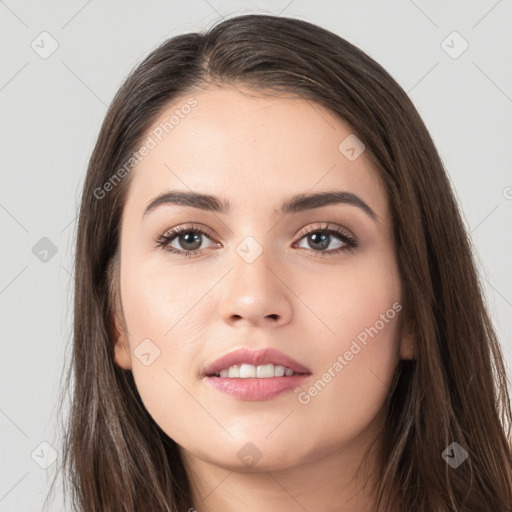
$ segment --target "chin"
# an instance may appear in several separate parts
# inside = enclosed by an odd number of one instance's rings
[[[242,473],[259,473],[283,470],[293,467],[300,464],[300,462],[296,460],[285,460],[280,456],[266,456],[263,454],[261,458],[253,461],[239,460],[238,457],[227,459],[226,458],[211,460],[211,463],[230,471]]]
[[[261,472],[283,470],[300,464],[306,462],[309,457],[307,453],[302,454],[297,451],[299,447],[288,444],[284,444],[282,439],[277,437],[273,440],[259,441],[253,438],[248,437],[241,440],[231,440],[226,444],[215,444],[217,450],[215,454],[203,452],[202,458],[212,464],[223,468],[230,471],[243,472]],[[211,449],[212,445],[208,445],[208,449]]]

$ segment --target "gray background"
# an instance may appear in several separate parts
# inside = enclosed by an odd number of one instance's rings
[[[71,337],[73,245],[76,216],[87,163],[108,104],[132,67],[163,40],[176,34],[209,28],[220,17],[252,12],[263,12],[301,18],[323,26],[354,43],[383,65],[410,95],[434,138],[454,185],[475,250],[490,309],[509,364],[512,359],[511,329],[512,287],[512,236],[511,115],[512,91],[511,65],[512,35],[509,25],[512,0],[460,2],[452,1],[264,1],[106,1],[82,0],[45,2],[0,0],[0,49],[1,162],[0,213],[1,234],[0,299],[2,345],[0,418],[1,442],[0,512],[40,511],[56,465],[50,464],[60,436],[55,419],[57,395]],[[50,511],[62,510],[58,486],[56,499]],[[466,40],[470,47],[460,55]],[[58,48],[48,57],[54,43]]]

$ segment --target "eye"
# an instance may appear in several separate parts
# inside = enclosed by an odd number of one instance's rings
[[[206,230],[190,226],[178,226],[161,235],[157,240],[157,246],[172,253],[187,257],[193,256],[203,250],[202,243],[204,237],[210,238],[210,233]],[[172,245],[173,243],[182,247],[182,249],[176,247]]]
[[[359,246],[356,238],[347,230],[336,225],[327,224],[323,226],[308,228],[305,234],[303,234],[300,240],[306,239],[306,240],[315,256],[319,256],[322,257],[328,255],[330,256],[345,251],[354,249]],[[327,251],[326,250],[331,244],[334,238],[340,241],[334,249]]]
[[[328,255],[332,255],[358,247],[357,239],[347,230],[339,226],[332,224],[327,224],[323,226],[307,228],[301,236],[300,240],[306,239],[306,243],[310,245],[310,251],[316,256],[322,257]],[[160,236],[157,240],[157,246],[171,253],[185,257],[189,257],[194,256],[202,252],[205,248],[203,245],[204,238],[212,240],[212,236],[209,230],[188,225],[184,225],[172,229]],[[326,250],[336,238],[338,241],[337,247],[330,250]],[[221,244],[215,243],[211,246],[218,246]],[[299,247],[309,249],[298,244]]]

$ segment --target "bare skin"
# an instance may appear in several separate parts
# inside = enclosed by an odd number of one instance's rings
[[[200,512],[265,511],[376,512],[371,486],[376,468],[376,451],[372,451],[357,474],[363,456],[373,439],[378,449],[386,399],[398,360],[413,358],[414,344],[399,311],[402,295],[392,232],[392,221],[384,187],[364,153],[352,162],[337,147],[351,132],[350,127],[318,104],[295,98],[271,98],[245,94],[231,87],[210,86],[170,105],[154,125],[158,126],[192,95],[198,103],[136,166],[122,218],[120,287],[122,308],[116,315],[116,364],[132,370],[144,406],[163,430],[177,442],[192,486],[194,507]],[[251,349],[274,347],[306,366],[312,372],[300,389],[289,390],[268,400],[242,400],[213,389],[200,374],[205,365],[230,351],[245,347]],[[375,220],[363,209],[352,204],[331,204],[300,212],[280,214],[281,203],[295,194],[344,190],[356,195],[376,213]],[[145,208],[154,197],[169,189],[211,194],[230,202],[231,213],[212,212],[175,204],[162,204],[143,216]],[[184,257],[157,246],[156,239],[178,225],[208,230],[208,235],[197,234],[200,248],[192,257]],[[326,249],[319,249],[305,229],[322,233],[326,223],[354,236],[359,246],[351,249],[337,234],[326,235]],[[237,249],[247,236],[255,240],[249,251],[261,250],[261,254],[249,263]],[[146,352],[159,355],[147,365],[140,360],[137,348],[144,339]],[[181,251],[192,250],[178,234],[168,246]],[[344,357],[372,325],[377,332]],[[245,447],[254,458],[250,464],[239,453]],[[315,392],[310,389],[320,379],[325,385]]]

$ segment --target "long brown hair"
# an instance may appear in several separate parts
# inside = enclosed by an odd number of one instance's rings
[[[84,512],[187,511],[192,505],[188,480],[175,442],[160,429],[143,406],[131,373],[115,364],[112,316],[118,277],[119,226],[132,172],[119,172],[143,142],[145,134],[165,107],[209,83],[239,85],[264,94],[290,94],[327,107],[351,126],[381,176],[390,202],[401,281],[405,297],[404,312],[411,321],[417,343],[416,360],[400,360],[388,401],[378,493],[379,510],[398,512],[498,511],[512,508],[511,411],[503,356],[486,307],[469,240],[445,170],[431,138],[415,107],[397,82],[374,60],[344,39],[320,27],[301,20],[265,15],[242,15],[223,21],[204,33],[190,33],[168,39],[145,58],[127,78],[109,107],[90,160],[82,194],[76,243],[73,353],[63,392],[72,389],[71,407],[63,441],[62,469],[71,488],[73,507]],[[441,453],[455,441],[468,453],[468,458],[456,469],[447,464]]]

